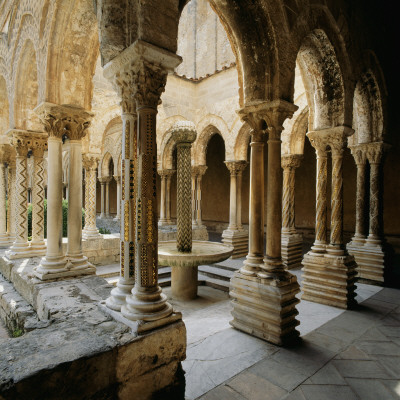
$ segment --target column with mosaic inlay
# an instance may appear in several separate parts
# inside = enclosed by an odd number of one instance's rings
[[[47,136],[45,133],[42,139],[38,139],[34,141],[34,147],[32,148],[34,164],[33,167],[34,172],[33,175],[32,204],[32,240],[30,244],[32,253],[38,256],[42,256],[46,254],[46,247],[44,239],[44,199],[45,195],[44,186],[44,161],[43,159],[44,153],[47,149]]]
[[[10,246],[13,242],[10,238],[7,229],[8,222],[7,217],[9,218],[11,214],[10,212],[11,208],[10,202],[8,202],[8,211],[7,208],[7,194],[10,195],[7,185],[7,174],[10,170],[7,166],[9,163],[10,158],[9,155],[11,151],[11,146],[7,144],[2,144],[4,145],[0,145],[0,248],[6,248]]]
[[[28,132],[19,130],[11,130],[7,133],[10,138],[12,146],[15,148],[16,154],[16,170],[15,193],[16,210],[15,219],[16,228],[15,235],[15,241],[6,253],[7,257],[11,259],[17,258],[21,258],[29,256],[28,229],[28,214],[27,209],[28,205],[27,176],[27,154],[31,144]]]

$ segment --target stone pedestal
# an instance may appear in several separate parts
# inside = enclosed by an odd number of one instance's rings
[[[184,301],[195,299],[197,297],[198,277],[198,266],[194,266],[190,267],[171,267],[171,294],[172,298],[177,299]]]

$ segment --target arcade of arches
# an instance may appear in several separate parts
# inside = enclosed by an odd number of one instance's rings
[[[96,265],[118,260],[121,268],[116,286],[103,297],[102,313],[132,328],[133,334],[122,332],[110,346],[133,352],[141,339],[145,359],[150,354],[161,359],[134,366],[135,356],[119,368],[123,376],[106,378],[118,398],[128,398],[132,390],[140,390],[144,399],[177,383],[185,353],[185,326],[177,309],[173,310],[158,283],[157,241],[176,231],[177,205],[177,155],[173,132],[178,122],[189,121],[195,124],[197,137],[191,149],[192,205],[192,229],[195,238],[207,241],[210,235],[233,247],[232,258],[244,258],[230,282],[234,328],[281,346],[297,340],[297,308],[300,286],[290,269],[303,268],[301,299],[346,309],[355,305],[357,279],[372,285],[397,286],[400,281],[400,218],[396,207],[400,199],[398,121],[395,117],[395,84],[388,47],[390,28],[380,30],[389,13],[376,1],[363,2],[286,0],[263,0],[228,2],[220,0],[129,0],[3,0],[0,4],[0,216],[1,273],[45,321],[45,288],[78,279],[95,287]],[[62,199],[68,200],[68,238],[62,238]],[[136,383],[140,375],[152,380],[156,373],[160,382],[148,385]],[[110,236],[99,234],[99,226],[120,234]],[[28,237],[28,204],[31,209],[31,232]],[[15,384],[6,390],[27,390]],[[91,356],[84,352],[75,359]],[[86,216],[82,226],[82,207]]]

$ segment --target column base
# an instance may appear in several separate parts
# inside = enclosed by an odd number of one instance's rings
[[[46,243],[45,245],[44,239],[43,241],[33,242],[30,243],[30,251],[32,254],[32,256],[43,256],[46,254],[47,248]]]
[[[245,261],[244,261],[243,265],[240,269],[241,274],[248,276],[256,276],[257,274],[260,270],[263,265],[264,265],[263,256],[256,256],[248,254]]]
[[[95,274],[96,272],[96,268],[89,262],[87,257],[82,255],[76,255],[72,256],[67,254],[66,257],[67,261],[67,265],[66,266],[70,272],[72,272],[76,274],[76,276],[83,275],[88,275]]]
[[[299,332],[295,329],[299,324],[295,317],[299,314],[295,307],[300,301],[295,297],[300,291],[296,277],[289,273],[284,274],[278,279],[263,279],[259,277],[246,276],[237,271],[231,280],[230,293],[232,300],[233,312],[232,310],[233,319],[230,323],[233,327],[237,329],[277,345],[288,345],[298,340]]]
[[[128,280],[122,277],[120,277],[117,283],[116,287],[111,290],[110,297],[106,301],[106,306],[111,309],[115,311],[121,311],[121,307],[126,304],[126,297],[130,295],[135,283],[134,279]]]
[[[301,234],[282,234],[281,241],[281,252],[283,264],[284,264],[286,269],[291,269],[296,268],[301,266],[302,257],[302,253],[303,239]]]
[[[357,304],[355,297],[357,266],[353,256],[348,255],[340,256],[326,255],[322,257],[309,252],[304,256],[303,263],[303,274],[302,287],[303,291],[302,300],[306,300],[345,309],[349,309]]]
[[[103,237],[102,236],[97,228],[93,229],[87,229],[82,231],[82,238],[88,240],[93,239],[97,239],[101,237]]]
[[[72,276],[66,267],[67,261],[63,255],[59,257],[43,257],[40,264],[34,268],[33,272],[35,276],[41,280],[52,280],[69,276]]]
[[[12,246],[13,242],[14,242],[15,238],[13,239],[7,234],[3,234],[1,235],[0,236],[0,248],[7,248],[11,246]]]
[[[225,229],[222,234],[222,243],[230,245],[234,248],[231,258],[233,259],[243,257],[248,254],[248,232],[242,229],[240,230],[235,230]]]
[[[358,266],[357,270],[359,278],[366,279],[378,284],[382,284],[384,282],[385,252],[383,246],[370,246],[366,241],[362,244],[359,245],[353,241],[347,245],[348,252],[353,255]]]
[[[198,278],[198,266],[190,267],[178,267],[171,266],[171,294],[172,298],[179,300],[185,301],[190,300],[197,298]]]
[[[117,216],[113,218],[113,221],[120,221],[120,216]]]
[[[140,291],[135,287],[131,290],[131,295],[126,297],[126,304],[121,307],[121,312],[124,317],[130,320],[135,321],[151,322],[164,319],[168,320],[168,318],[173,312],[172,306],[167,301],[167,296],[163,294],[161,288],[158,286],[155,291],[149,292],[143,287]]]
[[[5,254],[7,258],[12,259],[26,258],[31,257],[31,253],[30,249],[29,244],[28,242],[24,243],[16,243],[14,242],[12,246],[10,248]]]

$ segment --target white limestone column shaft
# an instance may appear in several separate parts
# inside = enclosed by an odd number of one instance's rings
[[[106,182],[104,178],[100,178],[99,181],[100,181],[101,189],[101,211],[100,218],[105,218],[106,215],[105,210],[105,188]]]
[[[70,152],[68,192],[68,236],[67,257],[74,259],[79,259],[83,258],[82,249],[82,142],[80,137],[76,139],[70,140]]]
[[[249,206],[249,252],[243,266],[240,270],[243,275],[254,275],[258,272],[263,261],[264,247],[264,147],[263,136],[264,132],[260,130],[253,131],[251,136],[250,151],[250,173]]]
[[[34,178],[32,193],[32,234],[31,249],[37,251],[44,251],[46,247],[44,240],[44,200],[45,196],[44,185],[44,162],[43,158],[44,152],[47,148],[47,137],[46,140],[39,143],[36,146],[33,150],[34,164],[34,169],[33,180]]]
[[[165,224],[166,220],[166,184],[167,176],[162,172],[164,171],[158,171],[159,176],[160,174],[161,182],[161,188],[160,209],[160,215],[159,224],[161,225]]]
[[[171,223],[172,225],[171,214],[171,184],[172,176],[175,172],[175,170],[168,170],[168,172],[166,180],[166,224],[170,225]]]
[[[236,162],[225,161],[225,164],[230,172],[230,206],[229,219],[229,223],[228,230],[237,230],[238,226],[237,225],[237,179],[238,171],[236,167]]]
[[[243,230],[242,221],[242,185],[243,171],[247,165],[247,162],[244,162],[241,169],[239,169],[237,179],[237,194],[236,196],[237,200],[237,204],[236,208],[237,214],[236,221],[237,219],[237,226],[239,230]]]
[[[204,172],[201,169],[199,172],[196,179],[196,224],[199,226],[203,225],[202,224],[202,209],[201,205],[202,197],[202,179],[205,172],[206,166],[202,166],[200,167],[205,167]]]
[[[115,179],[117,184],[117,213],[115,219],[116,220],[120,220],[120,212],[121,200],[121,177],[119,176],[114,176]]]
[[[105,215],[106,217],[110,217],[110,191],[109,189],[111,178],[110,176],[106,181],[105,188]]]
[[[6,167],[4,162],[0,162],[0,246],[1,242],[8,239],[7,228],[6,204]]]
[[[198,171],[197,171],[196,167],[192,167],[191,170],[191,201],[192,205],[191,207],[192,221],[192,225],[197,225],[196,221],[197,211],[196,213],[197,203],[196,198],[197,192],[196,188],[197,178]],[[179,175],[179,168],[177,174]]]

